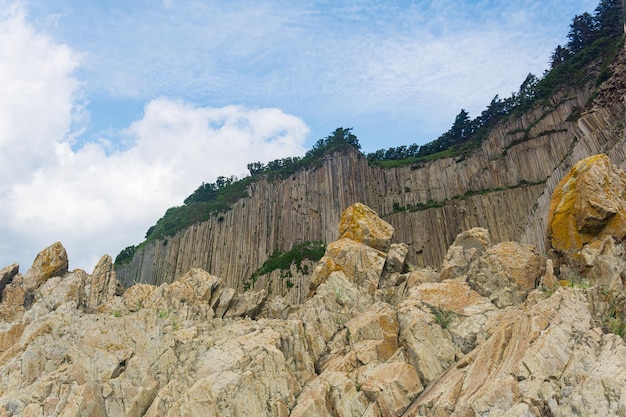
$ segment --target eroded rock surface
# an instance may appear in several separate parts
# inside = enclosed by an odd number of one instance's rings
[[[206,271],[193,268],[169,285],[137,284],[123,291],[107,256],[102,258],[92,273],[63,270],[34,285],[12,267],[4,270],[9,275],[0,306],[0,416],[169,416],[377,417],[400,416],[546,416],[595,415],[626,415],[626,345],[621,335],[622,293],[562,284],[562,271],[531,247],[512,242],[492,245],[487,229],[473,229],[460,234],[449,251],[440,274],[431,268],[408,268],[405,262],[406,246],[389,244],[392,228],[369,209],[359,204],[346,212],[340,239],[330,244],[312,275],[310,296],[298,306],[263,291],[237,292]],[[595,282],[618,280],[624,263],[622,245],[607,236],[584,247],[585,273]],[[41,277],[50,266],[38,260],[28,274]]]

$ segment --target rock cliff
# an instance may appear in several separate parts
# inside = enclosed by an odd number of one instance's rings
[[[600,87],[590,85],[575,90],[563,91],[525,114],[501,122],[472,154],[465,159],[447,158],[399,168],[385,169],[369,165],[366,159],[356,152],[339,153],[327,158],[317,168],[301,171],[286,179],[254,182],[247,191],[249,197],[241,199],[228,211],[205,222],[196,224],[164,240],[150,242],[139,250],[128,264],[116,267],[118,279],[126,286],[136,283],[160,284],[172,282],[191,268],[202,268],[223,278],[229,287],[242,289],[247,279],[277,250],[289,250],[293,245],[307,241],[333,242],[338,236],[336,226],[344,209],[356,202],[362,202],[372,208],[396,230],[395,241],[408,244],[407,262],[419,266],[440,266],[448,247],[460,232],[475,227],[488,228],[494,243],[513,240],[536,246],[539,252],[544,252],[550,197],[556,186],[576,161],[597,153],[605,153],[613,163],[623,168],[626,163],[623,119],[626,113],[626,55],[623,51],[611,68],[613,76]],[[278,275],[259,281],[255,289],[272,288],[294,302],[302,301],[305,292],[299,282],[292,288],[287,288]]]
[[[593,217],[594,231],[576,249],[547,242],[548,258],[528,244],[496,241],[487,229],[475,227],[458,234],[442,259],[441,272],[428,268],[406,268],[407,245],[394,242],[394,228],[364,204],[356,203],[343,211],[332,241],[310,275],[303,304],[293,304],[280,296],[262,291],[239,292],[204,270],[191,268],[170,284],[136,284],[125,290],[117,279],[109,256],[103,256],[91,275],[81,270],[68,271],[65,251],[60,243],[43,250],[24,276],[16,264],[0,270],[0,279],[4,284],[0,305],[0,416],[40,417],[45,416],[257,416],[290,417],[487,416],[493,417],[598,415],[626,416],[626,311],[624,237],[626,226],[612,223],[613,216]],[[567,193],[593,202],[605,192],[619,192],[593,180],[569,181],[580,169],[624,175],[602,155],[581,161],[554,191],[552,208],[569,199]],[[576,203],[571,210],[551,211],[551,236],[570,219],[588,219],[586,205]]]

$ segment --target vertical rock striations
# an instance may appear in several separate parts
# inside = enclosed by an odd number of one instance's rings
[[[626,166],[626,144],[623,126],[626,104],[623,98],[626,93],[626,54],[621,54],[613,67],[614,76],[601,87],[595,101],[591,101],[593,87],[563,92],[519,117],[509,119],[499,124],[472,154],[464,159],[448,158],[397,168],[385,169],[370,165],[364,157],[356,152],[345,152],[328,157],[317,167],[299,172],[287,178],[272,181],[260,180],[249,186],[247,198],[242,198],[227,212],[192,226],[160,241],[152,241],[142,247],[128,264],[117,266],[117,276],[126,287],[136,282],[157,284],[171,282],[191,268],[202,268],[222,277],[233,288],[242,288],[245,281],[277,250],[289,250],[293,245],[307,241],[333,242],[337,237],[335,226],[342,211],[355,202],[361,202],[371,207],[396,229],[395,241],[408,243],[408,261],[415,265],[440,265],[449,246],[460,232],[475,227],[488,228],[494,243],[512,240],[534,245],[539,252],[544,252],[550,198],[556,186],[577,160],[602,152],[620,168]],[[269,284],[294,301],[301,300],[302,288],[289,289],[278,278]]]
[[[254,416],[282,417],[393,416],[556,416],[585,415],[620,416],[626,413],[626,305],[623,288],[605,288],[599,272],[612,265],[625,266],[623,244],[598,235],[583,246],[587,267],[580,272],[590,285],[557,285],[549,291],[539,286],[550,276],[563,283],[563,271],[550,271],[548,260],[529,247],[513,242],[492,243],[487,229],[473,228],[459,235],[446,254],[441,275],[430,269],[406,271],[405,246],[390,243],[394,229],[371,209],[358,203],[343,212],[339,239],[331,243],[311,276],[312,290],[301,305],[291,305],[262,291],[241,293],[224,285],[223,280],[200,269],[191,269],[173,282],[159,285],[137,284],[121,292],[108,256],[103,257],[92,274],[64,270],[27,289],[33,299],[25,303],[26,283],[15,266],[1,270],[12,277],[3,290],[0,308],[2,322],[0,328],[0,415],[29,417],[58,416],[127,416],[131,417]],[[45,250],[28,273],[43,277],[57,262]]]

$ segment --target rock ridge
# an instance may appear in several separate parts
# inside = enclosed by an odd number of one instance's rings
[[[516,416],[626,415],[626,294],[622,277],[626,275],[623,229],[611,227],[611,233],[602,233],[613,217],[587,217],[585,204],[556,213],[592,221],[595,234],[575,249],[549,244],[546,256],[531,246],[515,242],[495,242],[488,229],[477,227],[459,233],[443,259],[441,271],[407,266],[408,246],[393,242],[394,228],[370,208],[358,202],[342,212],[337,235],[313,270],[304,302],[295,305],[279,295],[255,291],[239,292],[204,270],[192,268],[170,284],[136,284],[124,290],[108,255],[103,256],[92,274],[66,268],[60,243],[43,250],[24,276],[15,264],[0,271],[5,282],[0,303],[0,416],[127,416],[134,417],[235,416],[310,417],[467,416],[511,417]],[[569,193],[594,201],[609,190],[601,188],[602,175],[593,175],[586,181],[570,182],[572,187],[557,187],[551,198],[555,206]],[[624,175],[601,154],[580,162],[574,172],[585,166],[592,172],[604,171]],[[565,228],[564,233],[576,233],[577,229]]]

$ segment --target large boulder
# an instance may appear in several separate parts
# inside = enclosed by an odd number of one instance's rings
[[[501,308],[519,304],[525,300],[529,292],[538,286],[540,279],[545,274],[546,264],[545,259],[531,246],[525,246],[515,242],[503,242],[486,250],[480,258],[472,263],[467,275],[467,280],[471,287],[484,296],[488,298],[497,306]]]
[[[571,170],[560,182],[554,190],[549,210],[548,219],[547,243],[548,247],[567,256],[577,253],[586,244],[597,238],[601,239],[609,235],[621,241],[626,235],[626,174],[615,166],[605,154],[599,154],[584,159],[575,164]]]
[[[352,240],[344,238],[329,244],[323,257],[314,271],[311,278],[310,289],[314,290],[329,277],[331,273],[339,271],[345,274],[347,279],[366,289],[368,293],[373,295],[378,287],[385,263],[386,259],[385,253],[371,247],[355,242]]]
[[[443,261],[440,278],[442,280],[458,278],[464,276],[467,272],[472,262],[480,257],[484,251],[491,247],[491,240],[489,232],[487,229],[477,227],[465,231],[457,235],[453,244],[449,248]]]
[[[329,244],[323,257],[318,264],[311,277],[309,297],[313,295],[316,289],[334,272],[341,271],[348,280],[366,289],[367,294],[373,295],[378,287],[387,260],[390,247],[390,242],[394,232],[393,227],[383,220],[370,208],[360,203],[356,203],[349,207],[343,212],[339,225],[339,239]],[[404,261],[396,260],[403,265]]]
[[[68,271],[68,257],[65,249],[60,242],[56,242],[39,253],[35,259],[31,267],[25,275],[24,286],[28,289],[33,289],[37,288],[51,277],[61,276]]]
[[[347,238],[384,252],[388,252],[394,229],[390,224],[379,218],[377,214],[372,209],[365,205],[360,203],[355,203],[346,209],[342,214],[339,225],[339,238]]]

